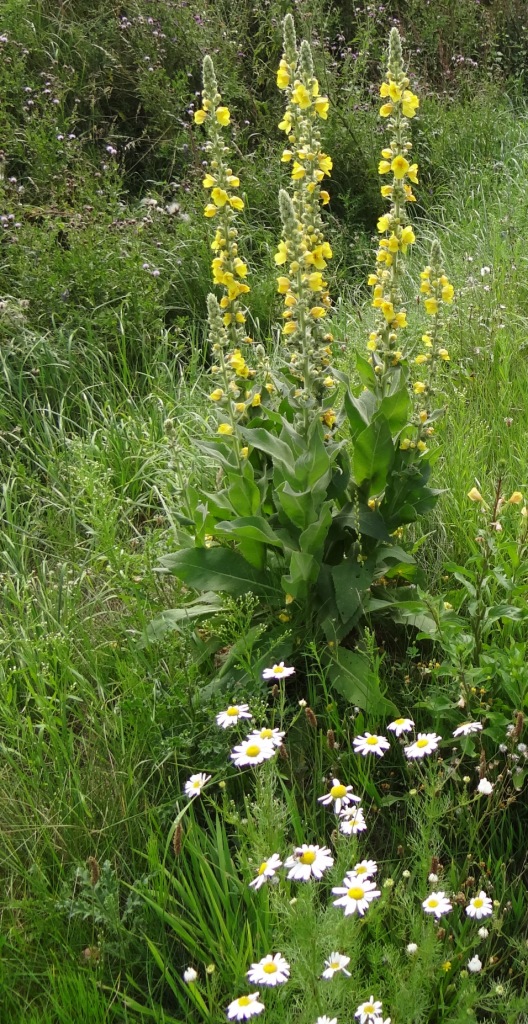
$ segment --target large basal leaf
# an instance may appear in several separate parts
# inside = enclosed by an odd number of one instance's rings
[[[264,518],[257,516],[249,516],[235,519],[231,521],[223,521],[216,524],[213,531],[215,535],[231,536],[235,538],[241,538],[247,540],[252,540],[266,544],[283,548],[282,542],[272,529]]]
[[[325,666],[332,685],[347,701],[374,715],[379,714],[397,714],[397,709],[393,703],[381,694],[377,677],[370,667],[368,660],[361,653],[338,647],[327,659]]]
[[[291,475],[294,471],[294,463],[291,449],[286,442],[276,437],[267,430],[262,428],[250,428],[242,429],[241,427],[240,432],[249,445],[253,446],[269,455],[272,459],[284,468]]]
[[[204,591],[226,592],[238,596],[251,591],[260,594],[268,596],[276,592],[276,587],[267,579],[266,575],[252,567],[242,556],[233,550],[219,547],[177,551],[162,557],[161,565],[195,590]]]
[[[369,495],[378,494],[384,489],[389,471],[394,460],[394,449],[392,435],[386,420],[382,417],[378,417],[358,435],[355,441],[353,455],[353,469],[355,481],[358,486],[369,481]]]
[[[384,397],[380,404],[380,413],[386,419],[392,434],[396,435],[407,425],[412,411],[410,398],[407,387],[403,387],[391,395]]]
[[[363,605],[373,579],[373,567],[350,560],[346,560],[337,565],[332,567],[331,572],[335,590],[335,597],[340,616],[344,623],[351,622]]]

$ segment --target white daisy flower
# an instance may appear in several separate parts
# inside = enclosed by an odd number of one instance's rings
[[[468,970],[473,973],[479,973],[482,969],[482,962],[479,957],[476,955],[468,962],[467,966]]]
[[[452,910],[452,906],[449,900],[445,895],[445,892],[440,891],[438,892],[434,892],[422,902],[422,906],[425,912],[434,914],[436,918],[439,918]]]
[[[417,738],[414,743],[404,748],[404,753],[408,759],[421,758],[431,753],[436,750],[439,742],[441,741],[442,737],[434,733],[419,733]]]
[[[278,854],[273,854],[261,863],[258,872],[257,877],[250,882],[249,886],[257,890],[269,879],[274,877],[278,869],[283,865]]]
[[[315,1024],[337,1024],[337,1018],[330,1018],[326,1015],[317,1017]]]
[[[329,850],[327,848],[314,845],[303,844],[301,848],[296,848],[294,854],[287,858],[284,866],[290,869],[287,878],[299,881],[308,881],[312,876],[319,879],[326,870],[332,867],[334,862]]]
[[[368,908],[370,902],[374,899],[378,898],[381,894],[380,890],[375,889],[375,883],[367,879],[361,880],[351,874],[347,874],[345,878],[342,886],[332,888],[332,892],[340,897],[333,902],[333,906],[343,906],[345,917],[355,912],[362,916]]]
[[[414,721],[409,718],[398,718],[392,722],[387,726],[388,730],[393,731],[398,738],[404,733],[410,731],[414,726]]]
[[[366,860],[356,863],[354,867],[348,872],[348,875],[353,875],[360,878],[364,876],[368,878],[377,873],[378,868],[376,863],[372,860]]]
[[[488,928],[482,927],[478,930],[478,933],[477,933],[480,938],[484,940],[488,938],[489,934]]]
[[[367,731],[364,736],[358,736],[353,738],[353,745],[355,753],[360,753],[364,756],[370,753],[373,753],[379,756],[383,756],[386,749],[389,749],[390,745],[386,737],[369,734]]]
[[[351,976],[350,972],[345,969],[350,961],[350,957],[345,956],[337,952],[332,952],[327,960],[325,960],[325,969],[322,973],[321,977],[327,979],[331,979],[336,973],[341,972],[347,977]]]
[[[382,1001],[375,1001],[373,996],[371,996],[370,1000],[360,1005],[354,1015],[355,1017],[359,1018],[360,1024],[367,1024],[367,1022],[378,1021],[382,1008]]]
[[[269,740],[276,748],[281,746],[285,735],[285,731],[281,731],[277,728],[272,728],[264,727],[259,730],[253,730],[246,739]]]
[[[185,795],[190,799],[200,795],[202,789],[211,778],[211,775],[207,775],[203,772],[201,773],[193,774],[185,784],[184,789]]]
[[[361,798],[353,794],[353,786],[346,786],[339,781],[339,779],[334,778],[332,781],[332,786],[328,794],[318,798],[318,802],[328,806],[334,802],[334,809],[335,813],[339,814],[342,808],[348,806],[349,803],[354,802],[359,803]]]
[[[198,975],[195,969],[191,967],[189,967],[184,970],[183,975],[183,981],[188,984],[195,982],[197,979]]]
[[[274,756],[277,749],[269,740],[262,740],[250,737],[240,744],[234,747],[230,755],[234,763],[238,767],[242,767],[246,765],[256,765]]]
[[[273,986],[284,983],[288,980],[290,973],[290,966],[280,953],[273,955],[269,954],[257,963],[253,963],[247,973],[247,976],[250,982]]]
[[[258,1001],[259,993],[258,991],[248,995],[239,997],[230,1003],[227,1009],[227,1015],[229,1019],[241,1020],[245,1020],[255,1015],[259,1014],[265,1009],[264,1004]]]
[[[484,795],[490,795],[493,791],[493,784],[486,778],[484,778],[479,781],[477,788],[478,792]]]
[[[367,829],[367,825],[365,821],[363,809],[359,807],[354,807],[341,812],[339,828],[342,833],[346,835],[356,835],[357,833]]]
[[[285,678],[295,673],[295,668],[285,666],[284,662],[280,662],[279,664],[274,664],[272,668],[263,669],[262,676],[264,680],[277,679]]]
[[[480,732],[483,728],[482,724],[479,722],[466,722],[456,728],[453,732],[453,737],[468,736],[473,733]]]
[[[479,920],[484,917],[490,916],[493,911],[493,904],[491,899],[482,889],[479,894],[471,899],[466,907],[466,914],[470,917]]]
[[[247,704],[242,704],[240,705],[232,705],[228,707],[226,711],[219,713],[216,717],[217,724],[223,728],[228,728],[228,727],[236,724],[241,719],[251,719],[252,717]]]

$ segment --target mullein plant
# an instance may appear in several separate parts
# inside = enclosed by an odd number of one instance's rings
[[[216,228],[211,247],[213,254],[211,269],[214,285],[223,290],[220,299],[213,293],[208,294],[207,303],[210,347],[215,360],[210,371],[217,384],[208,396],[219,408],[218,434],[225,436],[234,435],[241,419],[246,416],[248,407],[258,407],[261,399],[260,387],[250,385],[257,372],[247,362],[244,353],[254,340],[246,332],[247,309],[242,301],[251,290],[247,282],[248,266],[239,255],[238,234],[236,223],[237,214],[244,209],[244,202],[238,193],[241,182],[230,166],[230,151],[223,138],[223,129],[230,125],[231,115],[228,107],[222,104],[212,60],[206,55],[203,64],[203,82],[202,105],[194,114],[195,123],[204,126],[207,133],[208,169],[202,183],[208,194],[209,200],[204,209],[204,216],[213,222]]]
[[[388,709],[366,658],[339,645],[368,615],[383,614],[407,624],[417,612],[407,590],[383,585],[388,579],[412,580],[415,560],[398,545],[401,529],[432,509],[437,494],[427,486],[431,465],[426,446],[439,410],[432,409],[432,364],[445,356],[440,336],[443,307],[454,295],[441,267],[438,246],[434,249],[422,288],[426,312],[432,325],[417,365],[423,378],[410,387],[410,370],[416,349],[400,341],[408,327],[402,296],[403,260],[415,237],[406,212],[418,170],[410,158],[409,124],[419,105],[403,69],[400,36],[391,30],[388,74],[382,86],[382,116],[387,117],[391,135],[390,148],[384,150],[380,172],[393,178],[382,187],[392,206],[378,226],[384,235],[379,244],[373,299],[380,321],[369,342],[369,359],[356,353],[356,384],[332,365],[331,303],[327,273],[333,250],[324,236],[323,209],[330,197],[324,186],[333,162],[322,148],[321,128],[329,113],[329,99],[321,94],[308,42],[297,45],[292,17],[284,20],[284,49],[276,80],[287,107],[279,126],[287,137],[281,160],[289,171],[289,188],[279,192],[282,233],[275,256],[278,291],[284,302],[280,342],[271,369],[262,345],[251,345],[245,332],[246,265],[239,256],[236,217],[242,204],[221,132],[230,122],[229,110],[222,105],[210,58],[205,58],[203,104],[194,118],[207,129],[210,161],[204,184],[211,194],[204,214],[215,225],[213,279],[224,294],[207,298],[215,386],[210,396],[220,411],[216,440],[199,443],[221,468],[215,494],[188,488],[188,516],[179,520],[193,534],[181,534],[181,549],[163,558],[164,567],[196,590],[238,596],[252,591],[266,627],[256,626],[263,662],[271,645],[286,658],[296,649],[301,629],[308,641],[325,637],[328,677],[358,705]],[[195,614],[202,615],[213,608],[198,599]],[[337,409],[338,383],[345,396]],[[224,676],[236,667],[227,659]],[[255,369],[245,360],[254,351]],[[336,436],[345,427],[348,437]]]

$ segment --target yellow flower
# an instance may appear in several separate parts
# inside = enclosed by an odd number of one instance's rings
[[[403,94],[402,112],[405,117],[410,118],[414,117],[419,106],[419,98],[409,90],[405,90]]]
[[[315,107],[316,111],[322,119],[327,119],[329,106],[329,102],[328,98],[323,96],[324,97],[318,97],[315,102]]]
[[[390,102],[381,106],[379,112],[380,116],[384,117],[388,117],[393,113],[394,109],[394,105]]]
[[[412,183],[417,184],[418,180],[417,173],[418,175],[418,166],[415,162],[408,168],[407,175]],[[414,195],[413,197],[414,201]]]
[[[393,159],[391,163],[390,168],[393,172],[396,179],[401,180],[408,171],[410,166],[409,163],[404,156],[400,154]]]
[[[441,294],[443,302],[450,303],[453,301],[454,294],[454,290],[453,286],[449,283],[448,283],[443,286]]]
[[[442,965],[442,970],[445,972],[449,972],[451,969],[452,965],[451,961],[447,960]]]
[[[336,382],[335,381],[331,376],[327,376],[323,381],[323,385],[328,388],[332,388],[334,387]]]
[[[293,90],[292,95],[292,102],[299,106],[303,110],[308,108],[311,104],[311,98],[306,88],[302,83],[298,83]]]
[[[321,199],[322,205],[326,205],[330,202],[330,198],[331,198],[329,194],[326,190],[321,190],[319,194]]]
[[[235,210],[240,211],[244,209],[244,202],[240,197],[236,196],[229,196],[228,199],[230,206]]]
[[[371,273],[368,278],[367,282],[369,286],[376,286],[378,283],[378,278],[377,274]]]
[[[232,425],[227,423],[220,423],[217,429],[217,433],[224,436],[229,436],[233,434],[233,429],[234,429]]]
[[[245,445],[240,451],[240,453],[241,457],[245,458],[248,456],[249,452],[249,448]]]
[[[203,124],[207,116],[206,110],[200,109],[194,113],[194,122],[199,125]]]
[[[414,383],[413,389],[415,394],[424,394],[427,390],[427,386],[424,382],[418,381]]]
[[[401,99],[402,95],[401,89],[395,82],[391,82],[389,86],[388,94],[393,101],[393,102],[397,102]]]
[[[218,211],[216,206],[212,204],[207,204],[204,210],[204,216],[210,218],[214,217]]]
[[[290,162],[293,157],[293,151],[287,149],[283,151],[281,158],[281,162]]]
[[[386,198],[390,198],[392,196],[393,188],[391,185],[383,185],[380,190],[382,197]]]
[[[519,491],[514,491],[508,500],[508,503],[518,505],[522,503],[524,499],[523,498],[523,494]]]
[[[421,452],[425,452],[428,450],[427,447],[426,443],[421,440],[417,442],[416,448]]]
[[[378,172],[380,175],[385,174],[390,172],[391,166],[390,162],[386,160],[381,160],[378,165]]]
[[[224,394],[223,390],[220,388],[216,388],[213,392],[209,394],[209,396],[210,400],[215,401],[215,402],[221,400]]]
[[[398,239],[395,234],[392,234],[388,241],[388,248],[390,252],[394,253],[399,251],[399,243]]]
[[[422,342],[429,348],[432,347],[433,344],[431,336],[428,334],[423,334],[421,337]]]
[[[212,188],[216,184],[216,180],[211,174],[207,173],[204,178],[202,183],[204,188]]]
[[[389,214],[385,214],[380,216],[377,222],[377,228],[378,232],[382,233],[388,230],[390,225],[391,219]]]
[[[423,280],[420,286],[420,292],[423,294],[429,295],[431,292],[431,285],[429,281],[427,280]]]
[[[411,443],[410,439],[406,438],[402,439],[399,445],[400,450],[407,450],[411,447]]]
[[[284,131],[288,134],[291,130],[292,124],[292,118],[290,112],[287,111],[284,116],[282,120],[278,125],[279,129]]]
[[[438,312],[438,303],[437,299],[433,297],[425,300],[424,305],[426,312],[430,315],[436,315]]]
[[[239,180],[238,176],[232,174],[228,174],[227,179],[227,181],[230,186],[231,187],[235,188],[239,187],[240,183],[240,178]]]
[[[257,407],[261,405],[261,395],[260,393],[256,393],[253,397],[252,401],[251,402],[251,406],[256,408]]]
[[[369,340],[366,346],[367,350],[371,352],[375,352],[377,348],[377,342],[374,340]]]
[[[425,354],[420,354],[414,360],[415,364],[420,365],[421,365],[427,362],[429,357]]]
[[[394,318],[394,322],[401,328],[407,327],[407,320],[405,311],[399,311]]]
[[[223,126],[229,125],[230,121],[230,112],[228,108],[224,106],[219,106],[216,111],[216,118],[219,124]]]
[[[294,321],[290,321],[284,325],[283,330],[283,334],[294,334],[297,329],[298,324]]]
[[[228,195],[226,191],[219,187],[212,188],[211,197],[216,207],[222,208],[226,203],[228,199]]]
[[[277,72],[277,87],[282,90],[286,89],[290,82],[290,78],[288,66],[287,62],[283,59],[281,59],[279,68]]]
[[[287,243],[283,241],[279,241],[278,251],[274,257],[275,263],[278,265],[283,265],[287,261],[288,257],[288,250]]]
[[[302,179],[306,174],[306,170],[298,161],[294,161],[292,170],[291,175],[292,180],[297,181]]]
[[[331,428],[333,427],[337,419],[336,413],[333,409],[329,409],[324,412],[322,418],[322,422],[327,426]]]
[[[276,279],[277,281],[277,292],[280,294],[286,294],[290,287],[290,282],[289,277],[281,276]]]
[[[239,403],[235,403],[235,411],[239,414],[241,414],[245,412],[246,407],[244,402],[237,402]]]
[[[326,287],[326,282],[324,282],[322,274],[318,271],[314,271],[308,275],[307,281],[310,289],[315,291],[319,291]]]
[[[450,356],[448,350],[444,348],[440,348],[439,350],[438,348],[438,354],[440,358],[444,361],[450,361]]]
[[[327,311],[324,307],[319,306],[315,306],[310,309],[310,315],[316,319],[321,318],[325,316]]]
[[[380,86],[380,94],[381,98],[385,98],[389,96],[390,94],[390,87],[389,83],[385,82],[383,82]]]
[[[391,322],[394,318],[394,307],[391,301],[386,300],[382,302],[381,307],[382,312],[387,322]]]
[[[318,163],[319,167],[324,173],[324,174],[329,176],[333,166],[333,162],[330,156],[323,153],[319,154]]]
[[[403,229],[401,235],[401,242],[406,246],[415,242],[415,235],[412,226],[408,226]]]
[[[482,502],[483,500],[482,496],[476,487],[474,487],[468,492],[467,497],[474,502]]]

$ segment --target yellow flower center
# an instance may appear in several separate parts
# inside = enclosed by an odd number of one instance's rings
[[[365,1004],[363,1007],[363,1012],[367,1014],[372,1014],[376,1012],[374,1006],[371,1002],[370,1004]]]
[[[259,876],[263,874],[267,868],[268,863],[269,862],[265,861],[261,863],[261,864],[258,871]]]
[[[333,799],[341,798],[346,795],[346,788],[343,784],[339,784],[332,787],[330,791],[331,795]]]
[[[237,706],[231,706],[227,709],[226,714],[231,717],[234,717],[238,716],[239,710]]]
[[[266,739],[270,739],[273,735],[273,731],[269,728],[263,728],[260,732],[260,734],[261,738]]]
[[[273,670],[274,674],[278,675],[282,675],[283,671],[283,666],[279,665],[274,665]]]
[[[474,907],[478,909],[479,908],[480,908],[484,905],[484,901],[479,897],[475,897],[472,901]]]
[[[198,789],[200,788],[201,784],[202,783],[198,780],[193,782],[193,788]]]
[[[436,898],[432,898],[428,900],[428,906],[433,909],[434,909],[439,906],[439,902]]]
[[[400,725],[404,724],[405,720],[404,718],[399,718],[395,720],[395,723],[396,725]]]
[[[427,746],[428,744],[428,740],[423,738],[418,740],[416,744],[418,748],[423,748]]]
[[[330,964],[330,968],[336,970],[340,968],[340,963],[337,961],[331,961]]]
[[[249,1005],[251,1001],[249,997],[247,996],[243,996],[238,998],[237,1002],[240,1007],[244,1007]]]
[[[351,887],[348,891],[348,895],[351,899],[356,900],[361,900],[364,896],[364,890],[362,886]]]
[[[299,859],[300,863],[309,865],[313,864],[316,859],[316,854],[312,851],[306,851],[301,855]]]
[[[250,744],[246,750],[246,755],[249,757],[255,757],[259,754],[261,749],[258,744]]]
[[[367,872],[367,868],[366,867],[362,865],[358,865],[355,869],[356,874],[361,875],[359,874],[363,874]]]
[[[273,962],[269,962],[263,966],[263,969],[264,973],[268,974],[272,974],[276,972],[278,968],[277,969],[277,965]]]
[[[369,736],[366,741],[367,746],[368,745],[373,746],[378,744],[378,738],[375,736]]]

